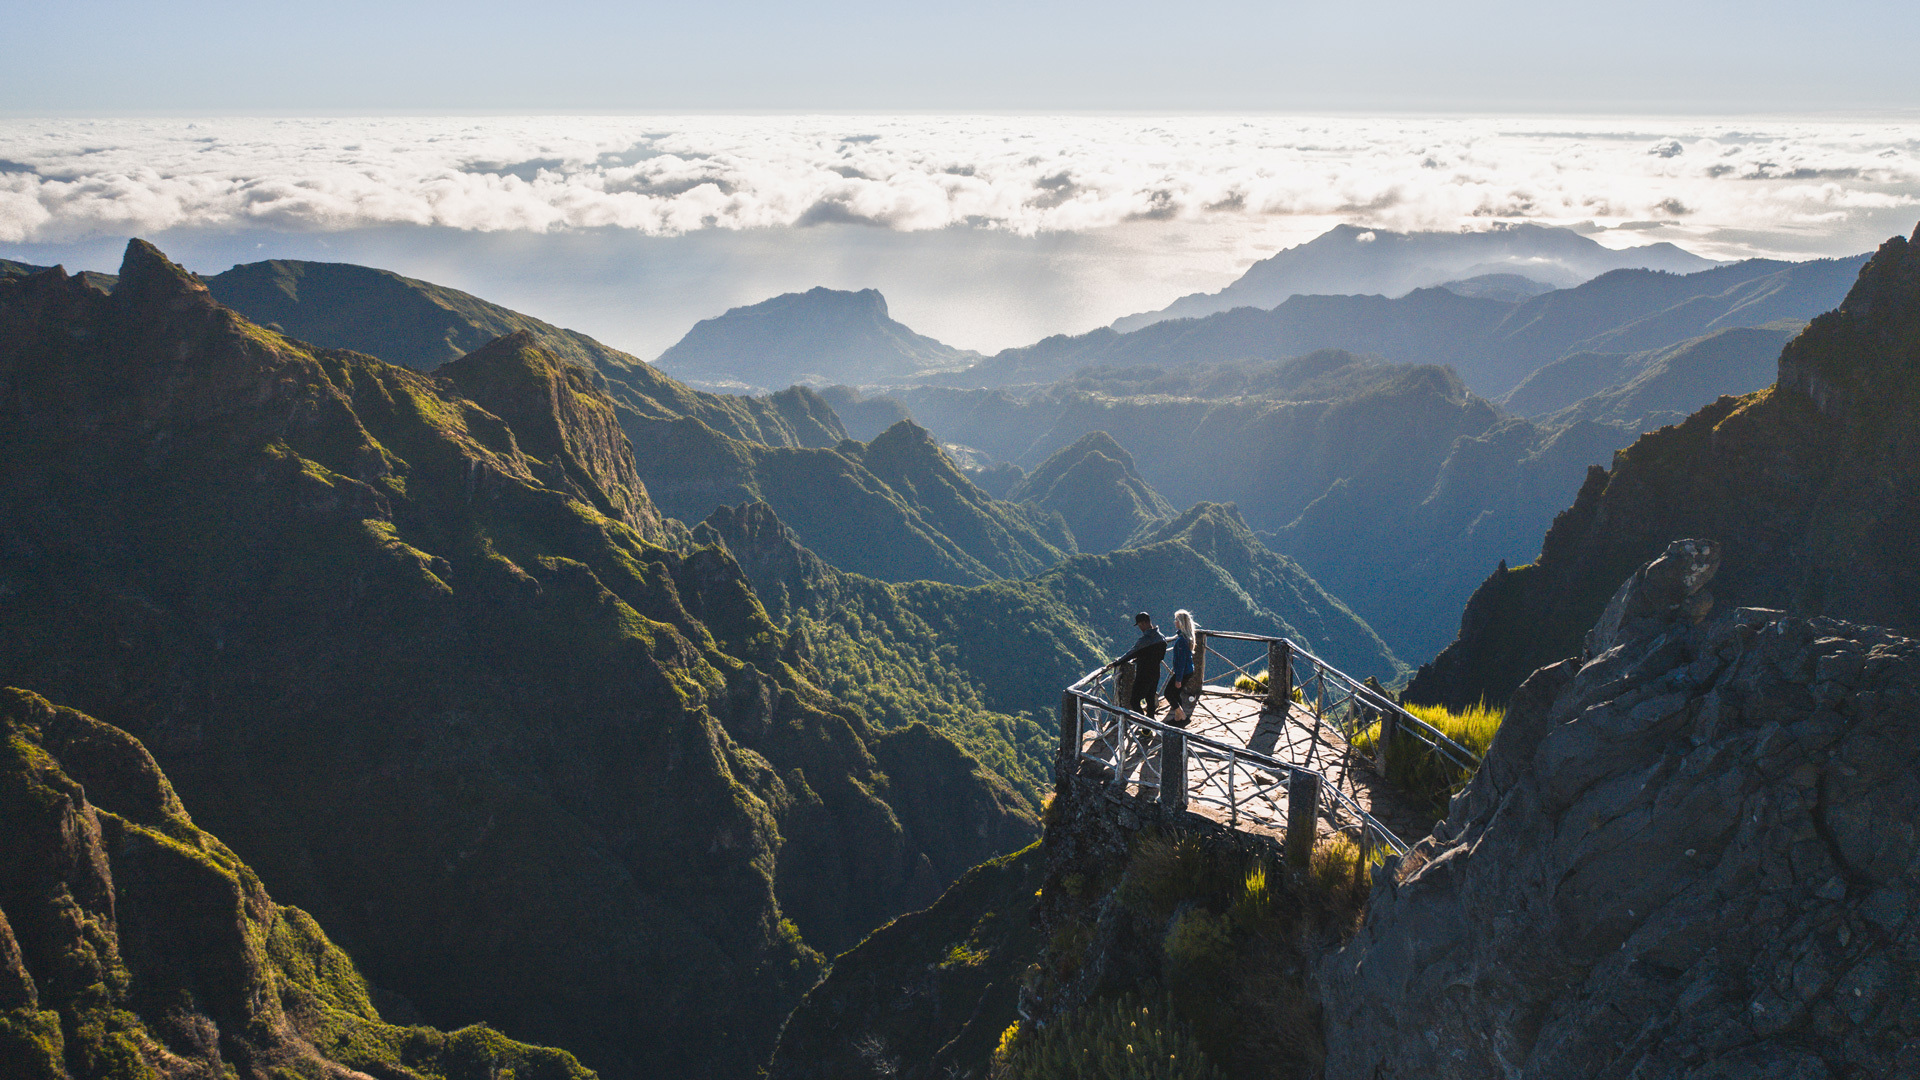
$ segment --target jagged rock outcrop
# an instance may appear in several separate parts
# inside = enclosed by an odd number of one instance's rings
[[[529,1080],[591,1080],[592,1075],[565,1052],[518,1044],[480,1026],[450,1033],[383,1022],[363,977],[306,912],[274,903],[253,871],[218,840],[198,828],[145,748],[125,732],[24,691],[0,687],[0,988],[0,1074],[12,1080],[72,1080],[218,1076],[249,1080],[364,1080],[367,1076],[443,1079],[509,1074]]]
[[[1483,766],[1396,880],[1382,873],[1359,936],[1324,964],[1329,1080],[1634,1077],[1648,1080],[1909,1076],[1920,1067],[1920,843],[1920,643],[1874,627],[1742,607],[1709,618],[1706,586],[1722,556],[1714,543],[1678,541],[1618,589],[1577,656],[1538,670],[1518,689]]]
[[[1575,652],[1619,580],[1650,559],[1674,536],[1711,537],[1724,548],[1716,590],[1729,605],[1775,608],[1883,625],[1908,634],[1920,630],[1920,564],[1913,556],[1920,530],[1920,239],[1892,238],[1867,262],[1841,306],[1815,320],[1781,352],[1777,385],[1743,398],[1722,398],[1677,425],[1644,436],[1616,456],[1611,470],[1592,469],[1573,504],[1556,518],[1533,565],[1495,572],[1468,602],[1458,637],[1408,687],[1413,700],[1457,705],[1504,698],[1532,671]]]

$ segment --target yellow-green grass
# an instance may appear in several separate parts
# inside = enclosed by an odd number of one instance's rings
[[[1388,756],[1388,780],[1412,795],[1434,802],[1436,811],[1441,811],[1452,794],[1461,789],[1472,775],[1408,732],[1397,733]],[[1408,712],[1438,730],[1478,758],[1484,756],[1505,716],[1504,708],[1488,706],[1484,701],[1458,711],[1435,705],[1407,705]],[[1380,728],[1377,722],[1360,731],[1351,744],[1357,752],[1371,758],[1376,756]]]

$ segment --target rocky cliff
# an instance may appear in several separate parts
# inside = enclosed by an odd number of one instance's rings
[[[1457,704],[1502,698],[1533,670],[1573,653],[1621,578],[1659,553],[1673,536],[1701,536],[1720,542],[1725,554],[1717,589],[1729,605],[1778,608],[1883,625],[1908,633],[1920,627],[1920,569],[1913,557],[1920,518],[1920,275],[1920,245],[1896,236],[1871,257],[1840,307],[1814,320],[1779,356],[1777,385],[1744,398],[1722,398],[1677,425],[1644,436],[1616,457],[1610,470],[1592,469],[1573,504],[1554,521],[1532,565],[1498,571],[1476,590],[1462,617],[1459,636],[1408,688],[1416,700]]]
[[[507,1074],[527,1080],[591,1080],[592,1075],[565,1052],[517,1044],[481,1026],[450,1033],[384,1022],[363,976],[306,912],[273,902],[255,872],[218,840],[197,827],[144,746],[121,730],[17,689],[0,688],[0,1074],[15,1080],[83,1080],[218,1076],[249,1080],[362,1080],[367,1077],[445,1080]]]
[[[1680,541],[1621,585],[1570,658],[1538,670],[1518,689],[1482,768],[1398,874],[1382,873],[1358,937],[1324,964],[1329,1080],[1412,1078],[1806,1078],[1913,1075],[1920,1067],[1920,844],[1920,643],[1870,626],[1740,607],[1712,616],[1707,585],[1733,565],[1711,541]]]
[[[429,376],[352,353],[314,348],[243,320],[147,244],[133,242],[111,296],[52,271],[0,281],[0,680],[78,707],[141,738],[205,823],[283,899],[314,913],[377,984],[402,994],[442,1028],[484,1019],[517,1036],[565,1046],[605,1076],[742,1076],[765,1061],[780,1020],[822,967],[817,947],[837,951],[897,913],[928,904],[954,875],[1029,838],[1033,821],[991,772],[933,732],[892,741],[823,689],[803,643],[773,625],[732,557],[669,535],[624,457],[607,396],[535,344],[512,337]],[[897,797],[887,770],[913,774],[912,798]]]

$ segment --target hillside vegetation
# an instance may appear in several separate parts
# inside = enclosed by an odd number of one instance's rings
[[[897,913],[923,906],[969,866],[1030,841],[1036,829],[1029,801],[934,730],[883,731],[825,689],[803,639],[773,624],[734,559],[660,517],[633,468],[620,407],[588,373],[517,333],[426,375],[355,353],[316,348],[244,320],[147,244],[133,242],[111,296],[53,270],[0,282],[0,681],[76,706],[142,739],[200,820],[256,870],[274,896],[313,913],[373,981],[445,1029],[484,1019],[517,1037],[564,1046],[605,1077],[742,1076],[766,1059],[781,1019],[835,953]]]
[[[145,747],[124,732],[23,690],[0,688],[0,960],[0,1074],[12,1080],[138,1080],[145,1077],[230,1076],[245,1080],[332,1080],[349,1074],[439,1080],[508,1075],[525,1080],[593,1080],[567,1052],[519,1044],[481,1025],[448,1032],[384,1021],[365,977],[304,910],[275,903],[254,871],[216,838],[198,828]]]
[[[1262,546],[1231,507],[1202,504],[1143,538],[1141,546],[1101,555],[1079,555],[1031,578],[965,587],[925,581],[892,584],[836,569],[803,546],[765,503],[718,511],[695,531],[701,543],[720,541],[744,569],[777,625],[807,643],[825,685],[837,698],[860,706],[873,723],[891,728],[923,722],[943,731],[1020,788],[1035,806],[1050,783],[1056,743],[1054,711],[1063,688],[1133,644],[1132,613],[1147,609],[1169,627],[1173,610],[1189,607],[1204,626],[1293,637],[1345,670],[1395,680],[1406,668],[1370,627],[1293,564]]]

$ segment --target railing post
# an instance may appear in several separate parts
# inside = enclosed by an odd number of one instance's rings
[[[1056,762],[1056,782],[1062,782],[1069,776],[1077,774],[1079,758],[1083,741],[1080,704],[1076,696],[1070,691],[1062,692],[1059,709],[1060,744]]]
[[[1194,669],[1190,677],[1192,681],[1191,696],[1196,703],[1205,680],[1207,644],[1207,632],[1196,628],[1193,659]]]
[[[1115,698],[1111,704],[1121,708],[1131,708],[1136,669],[1133,661],[1118,666],[1115,670]]]
[[[1291,706],[1291,642],[1282,640],[1268,643],[1268,659],[1269,685],[1266,702],[1267,709],[1284,713]]]
[[[1186,810],[1188,799],[1188,786],[1186,764],[1186,741],[1185,736],[1172,731],[1162,732],[1160,753],[1159,788],[1160,803],[1166,810],[1178,812]]]
[[[1381,713],[1380,729],[1376,745],[1377,766],[1383,778],[1388,773],[1390,748],[1397,734],[1398,726],[1398,712],[1393,709],[1383,709]]]
[[[1317,816],[1320,776],[1316,773],[1302,769],[1294,769],[1289,776],[1287,818],[1284,844],[1287,861],[1294,866],[1303,868],[1309,865],[1317,831]]]

